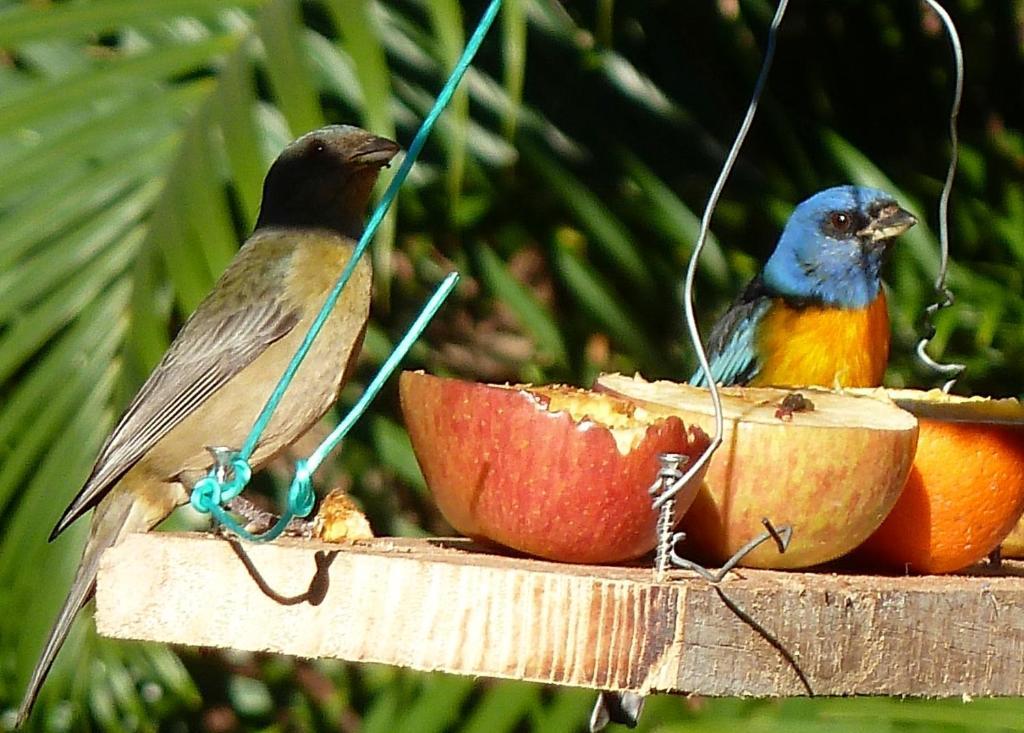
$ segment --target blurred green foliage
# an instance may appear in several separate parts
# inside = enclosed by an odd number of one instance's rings
[[[0,623],[0,712],[14,704],[78,559],[84,524],[49,546],[44,537],[83,479],[109,426],[255,221],[264,169],[287,140],[326,121],[350,121],[408,142],[484,5],[478,0],[109,0],[0,2]],[[748,100],[773,5],[762,0],[507,1],[501,19],[424,154],[373,251],[378,278],[373,317],[357,381],[368,379],[436,281],[456,267],[465,282],[413,352],[408,365],[477,379],[588,382],[602,369],[686,378],[694,362],[682,330],[680,282],[705,198]],[[946,129],[952,77],[948,44],[938,23],[915,1],[837,0],[791,5],[760,115],[717,212],[695,295],[704,324],[720,311],[766,256],[793,204],[824,186],[853,180],[890,189],[923,220],[896,248],[888,273],[895,335],[890,385],[935,384],[911,356],[938,262],[935,210],[948,156]],[[99,640],[85,619],[59,660],[31,725],[41,730],[573,731],[584,725],[593,696],[576,691],[245,654],[216,654]],[[949,0],[968,55],[961,171],[952,201],[954,307],[941,314],[932,354],[969,364],[960,389],[981,394],[1020,395],[1024,390],[1024,1]],[[674,731],[999,731],[1024,729],[1020,701],[786,700],[781,702],[655,698],[641,730]],[[319,478],[321,486],[350,485],[380,534],[450,532],[430,503],[389,389]],[[184,510],[173,521],[179,528],[197,522]]]

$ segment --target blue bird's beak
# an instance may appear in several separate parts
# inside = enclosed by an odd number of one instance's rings
[[[885,242],[904,233],[917,223],[916,217],[897,204],[893,203],[881,208],[874,214],[868,224],[857,232],[857,236],[872,243]]]

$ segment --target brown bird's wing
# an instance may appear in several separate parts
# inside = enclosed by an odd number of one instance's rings
[[[300,314],[297,309],[288,310],[278,302],[262,302],[230,312],[219,318],[191,318],[128,407],[101,450],[90,478],[60,519],[51,534],[51,540],[100,500],[105,492],[130,469],[165,435],[195,410],[210,396],[248,365],[270,345],[287,334],[299,320]]]

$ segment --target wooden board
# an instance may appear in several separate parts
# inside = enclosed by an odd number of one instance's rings
[[[893,577],[741,570],[722,583],[719,589],[768,633],[774,644],[731,610],[715,586],[682,571],[657,584],[647,568],[573,566],[490,554],[466,540],[377,539],[352,545],[333,545],[288,539],[268,545],[236,544],[209,535],[153,533],[133,535],[104,555],[98,581],[97,623],[100,633],[114,637],[390,664],[421,670],[517,679],[605,689],[754,696],[875,694],[925,696],[1024,695],[1024,563],[1006,563],[998,575]]]

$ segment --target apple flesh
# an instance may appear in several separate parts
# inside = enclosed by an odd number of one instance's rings
[[[312,522],[312,536],[325,542],[336,543],[349,543],[359,540],[372,539],[374,535],[366,517],[344,489],[339,487],[332,490],[321,500],[317,513]]]
[[[709,462],[704,484],[680,526],[687,534],[686,552],[703,561],[720,564],[764,530],[761,520],[767,517],[775,526],[790,525],[794,531],[788,550],[782,555],[770,541],[745,557],[742,565],[769,568],[802,568],[830,561],[852,550],[879,526],[899,497],[911,465],[918,432],[916,419],[890,402],[864,397],[849,396],[821,389],[805,388],[795,391],[811,402],[802,409],[792,390],[761,388],[722,388],[724,431],[722,444]],[[666,381],[648,382],[641,378],[609,373],[598,378],[596,388],[628,399],[656,413],[675,415],[713,435],[714,413],[709,390]]]
[[[696,457],[709,443],[702,430],[688,431],[679,417],[656,415],[623,400],[569,387],[498,386],[432,376],[421,372],[404,372],[400,379],[401,406],[412,445],[426,481],[444,517],[458,532],[543,558],[575,563],[610,563],[633,559],[650,551],[656,544],[656,516],[648,490],[660,470],[659,454],[667,452]],[[699,485],[699,475],[678,493],[677,518],[686,509]]]

